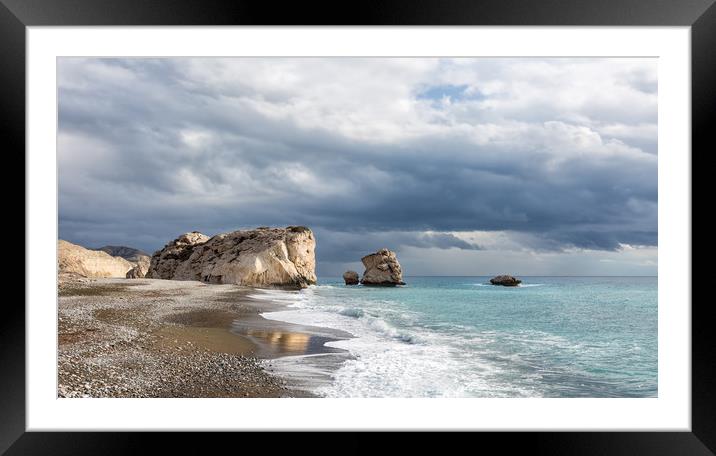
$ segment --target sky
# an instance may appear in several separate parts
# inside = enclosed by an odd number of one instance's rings
[[[395,251],[406,275],[657,275],[657,62],[649,58],[459,58],[58,58],[58,114],[59,238],[90,247],[125,245],[153,252],[184,232],[198,230],[208,235],[261,226],[306,225],[315,232],[318,276],[337,275],[350,268],[361,272],[360,257],[384,247]]]

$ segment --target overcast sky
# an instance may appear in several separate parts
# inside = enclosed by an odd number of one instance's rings
[[[336,275],[351,267],[361,272],[359,257],[385,246],[396,251],[407,275],[657,275],[657,65],[655,59],[541,59],[236,58],[96,59],[62,58],[58,60],[59,110],[58,158],[59,174],[59,237],[91,248],[108,244],[134,246],[151,253],[182,233],[196,229],[208,235],[257,226],[307,225],[316,232],[318,275]]]

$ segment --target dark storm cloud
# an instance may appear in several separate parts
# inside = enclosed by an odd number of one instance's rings
[[[317,255],[322,261],[339,263],[357,261],[362,257],[383,248],[390,248],[397,251],[402,247],[449,249],[454,248],[466,250],[479,250],[480,246],[464,241],[449,233],[422,233],[403,231],[371,232],[372,231],[357,232],[333,231],[319,228],[315,233],[317,241]]]
[[[404,246],[445,249],[479,249],[448,232],[473,231],[508,231],[536,250],[575,248],[614,250],[622,244],[657,245],[657,156],[639,147],[651,139],[630,140],[629,123],[622,137],[596,134],[597,130],[546,115],[559,107],[537,106],[518,121],[496,119],[482,97],[458,97],[458,103],[439,109],[417,96],[411,102],[420,112],[411,121],[427,122],[416,134],[395,133],[397,138],[385,139],[352,129],[363,125],[343,121],[350,113],[333,114],[336,105],[315,108],[283,82],[265,87],[262,79],[227,75],[222,66],[197,73],[202,64],[173,60],[60,60],[58,169],[59,173],[60,237],[86,245],[125,244],[152,251],[180,233],[196,229],[208,234],[263,225],[306,225],[315,229],[319,241],[318,261],[349,261],[382,247]],[[465,93],[466,85],[441,82],[432,91],[421,82],[421,93],[439,94],[456,87]],[[624,83],[638,86],[638,92],[651,91],[651,80],[640,72]],[[604,103],[587,111],[599,112],[600,122],[617,108]],[[319,96],[309,101],[330,103]],[[357,63],[345,62],[345,72]],[[650,114],[634,123],[649,121]],[[371,87],[366,96],[381,89]]]

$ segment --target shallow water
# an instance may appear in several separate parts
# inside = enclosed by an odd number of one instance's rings
[[[490,286],[488,277],[407,277],[408,286],[395,288],[347,287],[340,278],[321,278],[318,285],[298,292],[282,291],[259,292],[255,297],[287,303],[288,309],[262,314],[266,318],[299,324],[339,329],[354,334],[355,338],[326,342],[328,346],[347,350],[349,355],[328,354],[319,356],[289,357],[273,361],[277,369],[292,377],[298,377],[316,394],[329,397],[653,397],[657,395],[657,277],[523,277],[523,286],[512,288]]]

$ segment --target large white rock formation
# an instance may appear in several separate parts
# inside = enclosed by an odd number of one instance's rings
[[[182,280],[197,280],[209,283],[227,283],[260,287],[277,286],[302,288],[316,283],[315,266],[315,239],[311,230],[305,227],[290,226],[286,228],[271,228],[263,227],[252,230],[236,231],[217,235],[210,238],[198,232],[186,233],[168,244],[152,256],[147,278]]]

